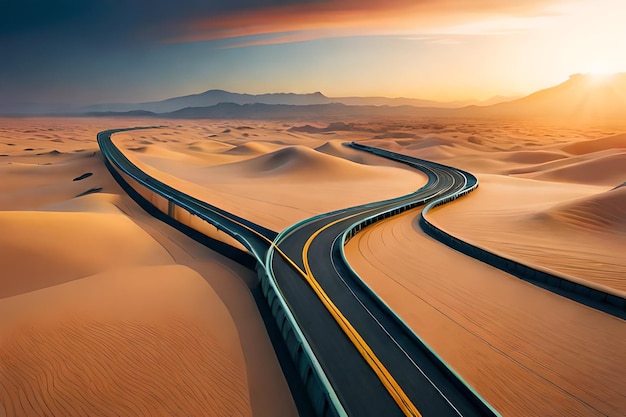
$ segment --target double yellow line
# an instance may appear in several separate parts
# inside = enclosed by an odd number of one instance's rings
[[[344,218],[340,218],[324,226],[311,235],[303,247],[302,256],[305,269],[304,271],[272,241],[252,228],[233,219],[229,220],[249,230],[266,241],[290,264],[293,269],[303,277],[352,343],[377,376],[403,413],[406,417],[421,417],[421,414],[397,382],[358,332],[332,301],[315,278],[311,270],[308,258],[308,251],[314,239],[325,230],[340,222],[359,215],[357,213]]]
[[[311,244],[318,235],[328,228],[342,221],[357,216],[354,214],[345,218],[338,219],[324,226],[311,235],[305,244],[302,253],[305,269],[304,271],[271,240],[247,225],[233,219],[228,220],[250,231],[269,243],[305,280],[313,290],[328,311],[378,377],[382,383],[404,414],[409,417],[421,417],[420,413],[390,373],[358,332],[330,299],[313,275],[308,260],[308,252]]]
[[[308,259],[308,253],[310,246],[315,238],[326,229],[348,218],[342,218],[329,223],[312,234],[304,245],[302,253],[305,271],[297,268],[298,272],[303,276],[335,320],[365,360],[376,374],[396,403],[403,412],[405,416],[416,417],[421,417],[420,413],[396,381],[355,328],[351,324],[331,300],[314,277],[311,270]]]
[[[402,411],[407,417],[421,417],[420,413],[390,373],[358,332],[330,299],[313,275],[308,260],[308,251],[314,239],[321,233],[328,228],[344,220],[354,217],[359,214],[354,214],[347,217],[338,219],[324,226],[311,235],[305,244],[302,253],[305,269],[304,271],[291,259],[272,241],[265,236],[248,226],[233,219],[227,219],[259,236],[270,244],[306,281],[314,291],[320,300],[374,372]],[[113,147],[118,148],[112,143],[111,134],[118,132],[110,132],[102,141],[108,141]],[[128,163],[133,164],[127,159]]]

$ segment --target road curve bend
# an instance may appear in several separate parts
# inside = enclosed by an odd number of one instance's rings
[[[478,187],[478,180],[472,174],[450,167],[378,148],[353,143],[351,146],[395,161],[402,162],[421,170],[420,165],[425,163],[432,168],[439,167],[449,171],[451,175],[464,175],[468,183],[465,191],[458,194],[436,199],[428,203],[420,214],[419,224],[424,232],[442,243],[464,254],[526,281],[564,297],[622,319],[626,319],[626,298],[611,289],[563,275],[548,269],[527,265],[523,261],[465,241],[439,228],[428,220],[428,211]]]
[[[391,313],[374,293],[368,292],[340,255],[346,229],[354,233],[378,216],[391,216],[427,203],[451,200],[475,188],[478,184],[473,176],[453,168],[396,154],[393,158],[423,171],[429,176],[427,184],[415,192],[402,197],[332,212],[297,223],[277,235],[272,231],[187,195],[147,175],[128,160],[110,140],[110,134],[131,129],[116,129],[98,133],[98,142],[108,167],[118,180],[128,179],[167,200],[167,214],[174,216],[179,208],[199,217],[238,240],[257,260],[263,290],[318,414],[324,416],[495,416],[499,414],[470,388]],[[384,156],[389,151],[353,144],[348,145]]]
[[[392,153],[384,150],[352,143],[346,145],[395,159],[425,172],[429,178],[427,184],[414,193],[394,199],[359,206],[317,216],[298,223],[280,233],[268,253],[266,264],[311,344],[332,385],[341,388],[337,392],[339,399],[349,415],[362,416],[398,415],[449,416],[493,416],[499,414],[468,386],[397,317],[377,296],[366,287],[345,261],[342,252],[345,232],[355,233],[380,218],[385,218],[428,203],[439,201],[449,201],[474,189],[478,183],[472,175],[453,168]],[[274,256],[277,247],[285,255]],[[294,268],[285,258],[297,263]]]

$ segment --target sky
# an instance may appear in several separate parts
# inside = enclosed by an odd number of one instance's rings
[[[216,89],[255,94],[274,92],[310,93],[319,91],[330,97],[361,96],[408,97],[443,101],[486,99],[497,95],[519,96],[563,82],[573,73],[600,72],[626,72],[626,23],[626,0],[199,0],[0,0],[0,106],[21,103],[82,105],[111,102],[143,102]]]

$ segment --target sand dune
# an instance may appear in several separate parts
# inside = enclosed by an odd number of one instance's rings
[[[302,126],[295,126],[291,127],[288,131],[293,132],[313,134],[317,133],[342,132],[372,132],[372,129],[358,126],[354,123],[346,123],[341,121],[339,122],[333,122],[324,127],[319,127],[307,124]]]
[[[0,182],[0,209],[6,210],[25,209],[34,209],[43,205],[54,203],[60,199],[70,199],[90,188],[103,187],[104,191],[115,191],[119,189],[99,160],[99,152],[93,151],[86,151],[79,153],[67,153],[57,158],[61,158],[53,161],[46,156],[30,157],[10,157],[10,161],[0,165],[0,176],[6,180]],[[72,181],[84,172],[92,172],[93,175],[80,181]]]
[[[275,230],[281,230],[291,224],[313,215],[375,200],[395,197],[415,190],[425,182],[425,177],[417,173],[393,167],[364,165],[324,154],[305,147],[293,146],[243,161],[209,167],[195,171],[190,169],[176,171],[173,165],[167,167],[167,172],[194,184],[184,184],[177,180],[177,184],[196,196]]]
[[[103,164],[95,142],[96,132],[109,128],[146,123],[132,120],[43,119],[5,119],[0,126],[0,152],[8,155],[0,160],[0,210],[0,218],[0,256],[3,265],[0,286],[0,415],[19,416],[46,415],[216,415],[295,416],[296,409],[247,285],[254,286],[254,274],[211,251],[145,213],[121,191]],[[186,164],[191,158],[176,152],[174,137],[163,143],[159,135],[151,135],[143,153],[130,152],[163,161],[174,157]],[[189,128],[184,134],[193,140],[206,133],[201,125]],[[128,136],[129,147],[137,147],[138,141]],[[37,151],[22,152],[24,142]],[[78,198],[73,196],[91,190],[101,190]]]
[[[184,266],[163,266],[119,270],[0,300],[0,365],[4,371],[0,379],[0,401],[11,415],[130,415],[134,416],[173,415],[251,415],[246,374],[236,332],[227,309],[212,289],[197,273]]]
[[[594,229],[611,234],[618,233],[626,233],[626,188],[621,187],[615,189],[557,205],[537,215],[540,218],[547,216],[556,225],[566,225],[586,229]]]
[[[251,141],[246,143],[227,150],[223,154],[242,155],[257,155],[264,154],[271,151],[275,149],[280,146],[270,146],[274,144],[255,142]]]
[[[342,145],[342,142],[337,140],[327,141],[323,144],[314,148],[316,151],[330,155],[342,157],[344,151],[349,148]]]
[[[289,176],[300,181],[325,181],[358,178],[363,175],[375,175],[374,169],[322,153],[303,146],[289,146],[246,161],[224,166],[226,169],[248,174],[257,178],[261,176]]]
[[[407,150],[411,150],[422,149],[432,147],[450,146],[451,143],[439,137],[428,137],[428,138],[416,141],[407,141],[395,140],[396,143],[401,146],[406,147]]]
[[[562,150],[570,153],[576,155],[591,153],[609,149],[626,149],[626,133],[624,133],[594,140],[580,142],[569,144],[563,147]]]
[[[358,151],[343,145],[343,143],[350,141],[339,139],[324,142],[323,144],[316,147],[314,149],[319,152],[328,155],[340,158],[360,164],[369,165],[391,166],[404,169],[408,169],[406,165],[401,164],[371,155],[371,154]]]
[[[84,277],[107,269],[137,265],[154,265],[171,263],[172,259],[164,250],[129,219],[120,212],[116,214],[76,212],[34,212],[0,212],[0,227],[4,231],[0,236],[0,249],[3,254],[3,273],[13,278],[1,282],[0,297],[10,296]]]
[[[106,193],[100,192],[101,193],[92,194],[77,198],[57,202],[44,206],[38,207],[38,211],[66,212],[108,213],[111,214],[120,214],[125,206],[123,199],[119,194]]]
[[[405,132],[387,132],[385,133],[373,136],[372,139],[400,139],[404,138],[417,139],[421,138],[419,136],[413,133]],[[403,142],[399,142],[400,145]]]
[[[454,156],[454,152],[452,150],[446,149],[450,147],[431,146],[431,147],[422,148],[418,148],[420,152],[413,152],[413,155],[420,158],[425,159],[439,161],[443,161],[450,158]]]
[[[202,141],[198,141],[192,142],[187,145],[187,149],[191,151],[209,153],[215,153],[224,152],[233,149],[233,146],[226,143],[210,140],[204,140]],[[170,133],[168,132],[162,132],[165,133]]]
[[[605,156],[599,156],[593,159],[570,164],[562,167],[536,172],[529,175],[531,178],[552,181],[560,181],[591,184],[606,185],[616,185],[624,181],[626,177],[626,152],[620,153],[612,153]]]
[[[504,161],[511,162],[521,164],[541,164],[543,163],[566,158],[567,156],[561,153],[556,152],[542,151],[518,151],[507,154],[503,159]]]

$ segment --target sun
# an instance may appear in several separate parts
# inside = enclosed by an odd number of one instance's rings
[[[590,77],[592,84],[604,84],[608,82],[619,72],[612,66],[605,62],[596,61],[589,65],[586,72]]]
[[[590,64],[586,72],[594,77],[603,78],[614,74],[617,72],[614,67],[612,67],[609,63],[600,61],[595,61]]]

